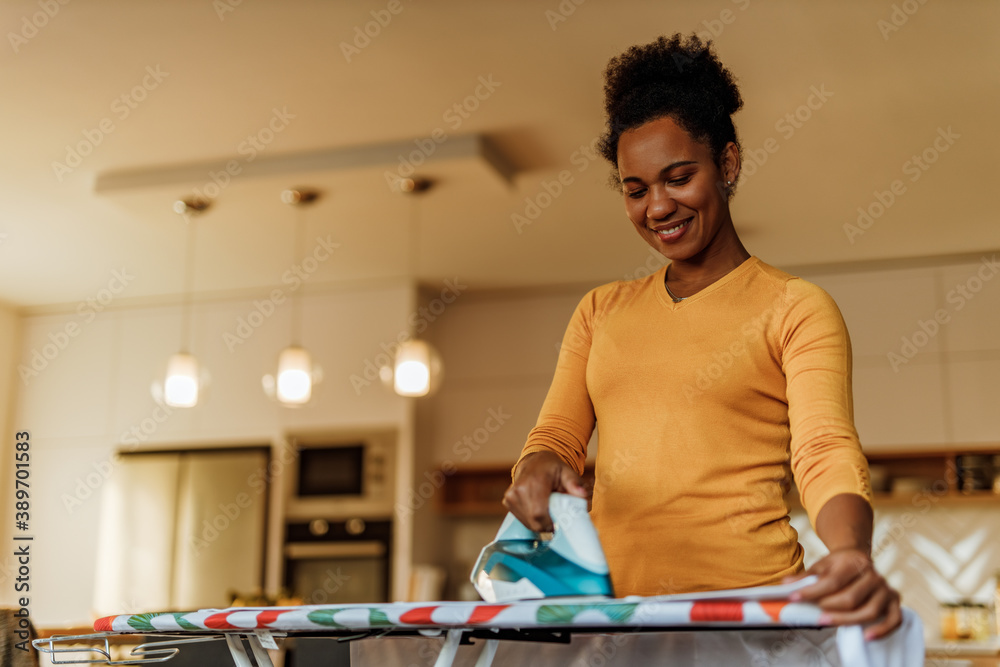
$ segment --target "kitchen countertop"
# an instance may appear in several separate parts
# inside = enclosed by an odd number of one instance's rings
[[[925,645],[925,653],[935,655],[945,655],[950,657],[959,656],[1000,656],[1000,638],[995,637],[988,641],[960,640],[944,640],[940,639],[928,640]]]

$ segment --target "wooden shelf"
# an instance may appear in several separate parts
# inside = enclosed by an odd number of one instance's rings
[[[938,504],[949,505],[979,505],[993,503],[1000,503],[1000,495],[989,491],[977,491],[973,493],[961,493],[957,491],[949,491],[940,495],[920,492],[914,493],[877,493],[872,496],[872,504],[881,507],[932,507]]]
[[[875,497],[883,500],[913,497],[923,495],[949,502],[971,498],[998,498],[992,493],[994,477],[1000,473],[1000,465],[994,465],[994,461],[1000,456],[1000,445],[978,445],[972,446],[960,446],[950,450],[882,452],[867,454]],[[976,464],[970,465],[969,457],[976,457]]]
[[[511,465],[502,465],[467,467],[460,468],[447,475],[441,490],[437,495],[437,509],[441,514],[458,517],[479,516],[503,516],[507,511],[502,502],[503,494],[511,484]],[[593,465],[588,463],[584,477],[585,482],[593,476]]]
[[[437,496],[437,508],[440,513],[451,516],[485,516],[502,515],[507,511],[502,504],[503,495],[510,484],[512,466],[498,466],[488,466],[459,468],[446,477],[446,481]]]

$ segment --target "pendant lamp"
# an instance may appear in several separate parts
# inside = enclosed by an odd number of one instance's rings
[[[444,373],[440,356],[435,348],[426,341],[418,339],[410,339],[401,343],[396,351],[393,368],[388,372],[382,373],[383,379],[391,378],[393,390],[400,396],[409,397],[422,397],[433,393],[439,385]],[[417,196],[429,190],[433,184],[430,180],[418,178],[399,179],[398,188],[400,193],[414,197],[411,205],[410,244],[410,274],[416,279],[419,253],[419,221]]]
[[[194,197],[178,200],[174,204],[174,211],[184,217],[186,229],[186,245],[184,261],[184,277],[181,332],[181,350],[168,359],[165,378],[162,385],[154,385],[154,398],[160,398],[168,406],[178,408],[189,408],[197,405],[202,387],[202,373],[196,357],[190,353],[192,334],[191,307],[196,239],[196,230],[195,219],[210,207],[210,201]]]
[[[301,308],[299,292],[295,289],[291,296],[292,343],[279,353],[276,375],[266,375],[261,379],[265,393],[287,407],[298,407],[308,404],[313,395],[313,386],[321,380],[321,371],[313,365],[310,353],[300,344]],[[304,221],[304,208],[316,202],[320,197],[320,193],[315,190],[300,188],[284,190],[281,195],[282,202],[297,208],[297,213],[295,221],[294,262],[300,262],[303,254]]]

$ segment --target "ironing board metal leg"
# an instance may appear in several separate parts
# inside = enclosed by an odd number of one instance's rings
[[[499,645],[499,640],[493,639],[487,639],[485,645],[474,667],[491,667],[495,655]]]
[[[462,637],[463,631],[461,629],[448,631],[444,645],[435,663],[435,667],[451,667],[454,661]]]
[[[236,667],[253,667],[251,662],[242,643],[240,636],[235,634],[226,633],[225,638]]]
[[[257,661],[258,667],[273,667],[273,664],[268,653],[263,647],[259,639],[256,635],[249,635],[248,638],[255,660]]]

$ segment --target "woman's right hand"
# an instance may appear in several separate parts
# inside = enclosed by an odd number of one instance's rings
[[[548,511],[549,496],[553,492],[559,492],[585,498],[591,495],[577,472],[553,452],[539,451],[526,455],[517,466],[513,482],[504,495],[503,504],[524,526],[535,532],[553,532],[553,524]]]

